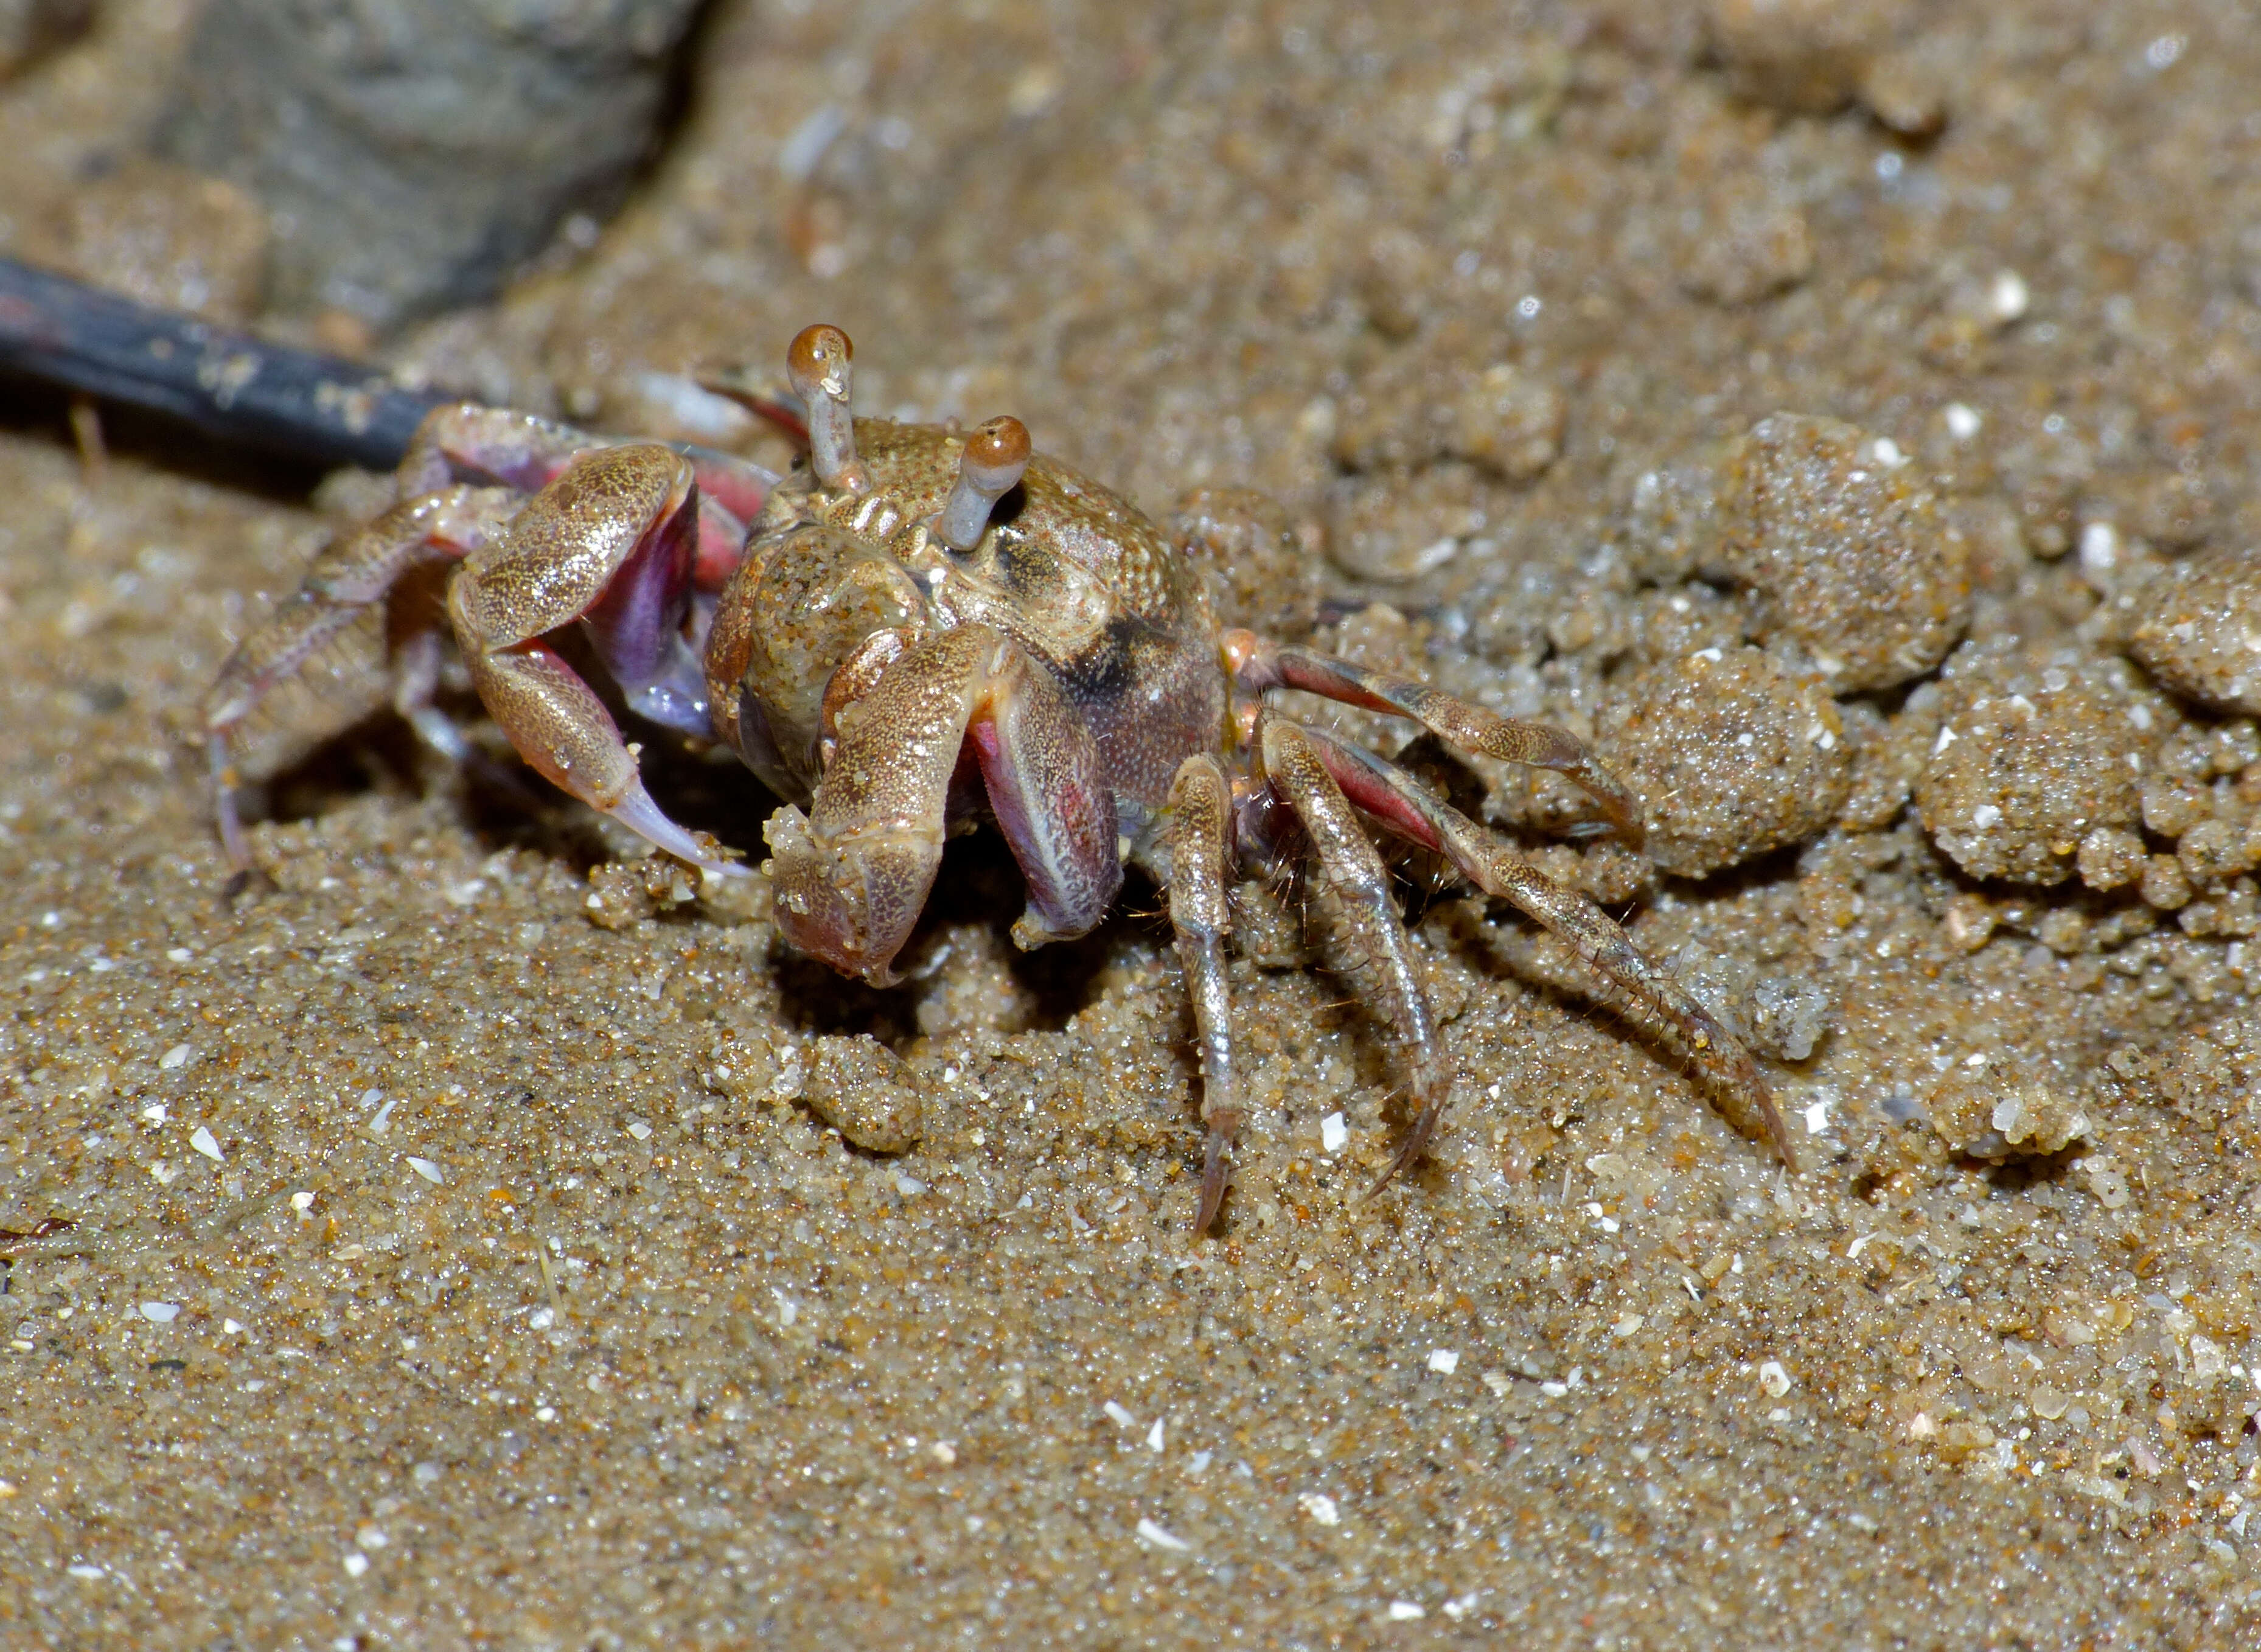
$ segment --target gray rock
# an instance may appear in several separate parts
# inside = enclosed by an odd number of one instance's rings
[[[697,0],[212,0],[186,54],[159,147],[168,157],[248,186],[268,207],[274,233],[271,297],[281,306],[343,310],[381,329],[418,312],[484,298],[572,212],[608,210],[650,147],[663,101],[667,60],[690,22]]]

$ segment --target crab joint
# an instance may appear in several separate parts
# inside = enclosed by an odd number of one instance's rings
[[[806,406],[813,467],[821,484],[860,495],[869,491],[869,478],[857,455],[851,405],[852,345],[846,333],[833,325],[817,324],[805,328],[793,338],[787,354],[787,370],[792,387]]]
[[[965,442],[956,481],[937,523],[937,535],[944,543],[958,551],[971,550],[987,528],[991,510],[997,500],[1020,483],[1029,461],[1031,448],[1027,430],[1019,420],[1005,415],[987,421],[973,431]]]

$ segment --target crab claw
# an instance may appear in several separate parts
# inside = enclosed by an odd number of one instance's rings
[[[792,945],[847,974],[860,977],[876,988],[895,984],[891,964],[916,923],[942,853],[940,837],[893,827],[843,834],[833,841],[819,842],[800,809],[786,804],[771,816],[763,831],[774,857],[769,865],[779,926]]]

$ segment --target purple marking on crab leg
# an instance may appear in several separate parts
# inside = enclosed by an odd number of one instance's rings
[[[1325,740],[1315,740],[1312,749],[1353,805],[1401,837],[1429,851],[1441,851],[1446,845],[1434,829],[1375,770],[1376,760],[1360,749]]]
[[[581,622],[605,665],[637,715],[668,728],[700,736],[711,735],[702,664],[685,638],[685,622],[691,611],[700,506],[694,488],[678,507],[654,525],[609,579],[602,593],[584,615]]]

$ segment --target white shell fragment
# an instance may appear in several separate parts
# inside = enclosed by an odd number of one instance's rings
[[[1175,1552],[1190,1552],[1193,1545],[1166,1530],[1150,1518],[1141,1518],[1137,1524],[1136,1533],[1139,1540],[1156,1548]]]

